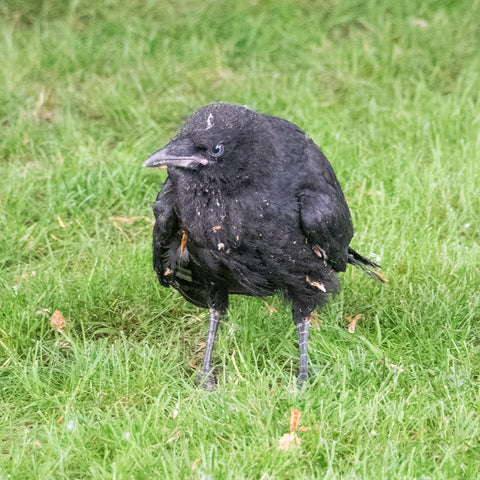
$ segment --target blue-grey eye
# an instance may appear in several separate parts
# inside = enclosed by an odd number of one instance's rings
[[[218,144],[216,145],[210,149],[209,154],[214,157],[219,157],[223,154],[224,150],[224,146],[222,144]]]

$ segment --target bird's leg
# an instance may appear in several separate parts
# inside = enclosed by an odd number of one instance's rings
[[[310,322],[311,322],[309,317],[306,317],[297,325],[299,336],[300,364],[299,367],[299,374],[297,384],[300,389],[303,385],[305,381],[306,382],[308,374],[308,341]]]
[[[197,380],[197,384],[202,386],[206,389],[211,389],[214,384],[214,379],[210,364],[214,343],[221,317],[220,311],[210,307],[209,324],[205,355],[198,379]]]
[[[228,304],[228,294],[222,294],[216,292],[210,296],[209,303],[209,326],[204,359],[197,382],[198,385],[207,390],[213,390],[215,383],[215,379],[210,365],[213,348],[220,321],[224,318]]]
[[[299,338],[299,348],[300,354],[299,375],[297,381],[297,386],[301,389],[307,380],[308,374],[308,345],[309,329],[311,321],[310,314],[311,312],[307,315],[299,310],[292,309],[293,317],[294,322],[298,330]]]

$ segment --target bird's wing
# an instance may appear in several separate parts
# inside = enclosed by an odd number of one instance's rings
[[[308,148],[307,153],[307,169],[310,173],[304,180],[297,197],[300,205],[300,224],[309,244],[317,255],[328,263],[337,271],[345,271],[347,262],[348,246],[353,234],[353,227],[349,210],[342,191],[331,166],[319,148]]]
[[[174,271],[169,264],[170,251],[172,250],[172,243],[175,243],[175,238],[179,229],[179,222],[173,206],[171,185],[169,179],[167,178],[153,205],[153,210],[155,218],[155,222],[153,234],[153,265],[159,280],[162,285],[167,287],[170,285],[169,278],[169,273]]]
[[[182,294],[188,301],[202,308],[208,308],[208,289],[202,276],[198,273],[198,269],[193,262],[186,257],[182,257],[182,246],[183,238],[180,222],[175,212],[174,205],[175,194],[170,180],[168,176],[153,205],[154,215],[156,219],[153,234],[153,265],[160,283],[166,287],[172,286]]]

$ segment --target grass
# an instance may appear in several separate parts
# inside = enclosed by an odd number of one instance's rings
[[[479,2],[310,1],[220,2],[48,0],[41,2],[5,0],[0,9],[0,479],[285,478],[475,479],[480,469],[480,229],[479,220],[480,108]],[[289,389],[297,371],[297,340],[288,309],[279,298],[267,299],[273,314],[261,299],[232,298],[229,324],[222,328],[214,356],[219,375],[219,390],[208,394],[193,386],[206,334],[207,314],[157,284],[151,265],[151,205],[165,175],[140,168],[148,153],[163,145],[193,108],[213,100],[234,101],[291,120],[307,130],[331,160],[349,202],[357,232],[352,246],[365,254],[378,253],[390,283],[383,286],[350,269],[344,276],[342,292],[319,315],[319,330],[312,329],[310,354],[314,379],[307,393],[298,396]],[[301,448],[278,450],[279,438],[289,431],[290,407],[301,410]],[[50,330],[50,315],[59,309],[68,321],[64,334]],[[364,315],[354,334],[347,333],[347,316]]]

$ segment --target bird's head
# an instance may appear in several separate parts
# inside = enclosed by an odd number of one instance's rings
[[[259,117],[258,113],[246,107],[227,103],[212,103],[199,108],[186,122],[177,134],[166,146],[150,155],[142,166],[149,167],[181,169],[185,171],[209,171],[217,175],[231,175],[235,172],[244,169],[254,146],[254,139],[256,135],[255,120]]]

